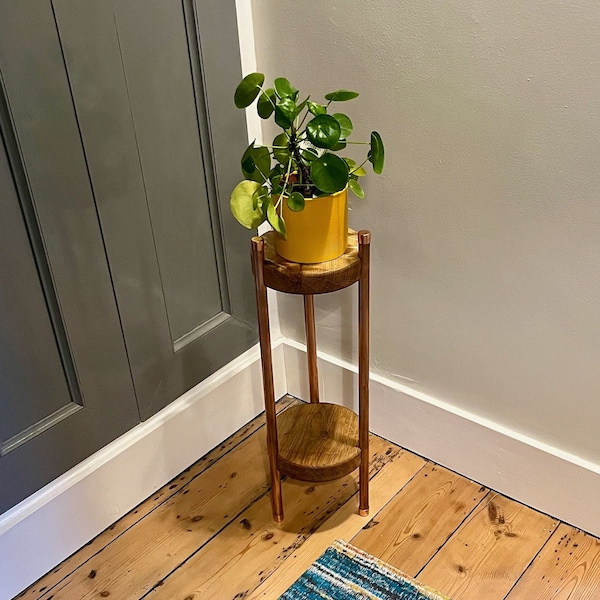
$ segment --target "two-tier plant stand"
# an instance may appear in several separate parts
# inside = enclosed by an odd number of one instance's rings
[[[273,242],[274,232],[252,239],[252,262],[255,281],[266,415],[267,443],[272,491],[271,498],[273,517],[276,522],[282,522],[284,515],[281,488],[281,475],[304,481],[327,481],[341,477],[359,467],[359,515],[366,516],[369,510],[369,349],[370,233],[366,231],[355,232],[349,229],[349,248],[340,258],[316,264],[303,264],[287,261],[275,253]],[[336,291],[347,287],[357,282],[359,289],[358,340],[359,344],[359,414],[343,406],[321,402],[319,396],[314,309],[314,295]],[[310,396],[310,404],[295,405],[276,417],[267,295],[267,288],[287,293],[304,295],[304,304]]]

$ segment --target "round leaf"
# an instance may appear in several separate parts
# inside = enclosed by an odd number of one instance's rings
[[[327,113],[327,108],[323,105],[315,103],[309,101],[307,104],[308,104],[308,109],[312,114],[316,116]]]
[[[313,150],[309,149],[304,149],[299,151],[302,158],[305,162],[310,163],[317,159],[318,158],[318,154]]]
[[[295,100],[298,94],[298,90],[292,86],[290,82],[285,78],[281,77],[274,80],[274,84],[275,90],[279,98],[283,99],[287,97]]]
[[[281,218],[271,200],[267,207],[267,218],[269,222],[275,231],[280,234],[286,239],[286,229],[284,220]]]
[[[351,190],[358,198],[363,199],[365,195],[363,190],[359,183],[355,180],[351,178],[348,182],[348,186]]]
[[[340,138],[341,130],[340,126],[337,120],[332,116],[323,114],[316,117],[309,122],[306,127],[306,132],[309,139],[314,145],[321,148],[330,149],[337,145]]]
[[[275,109],[275,120],[278,125],[284,129],[289,129],[291,126],[298,113],[297,107],[294,101],[290,98],[287,97],[280,100]]]
[[[336,113],[331,115],[337,120],[340,125],[341,131],[341,138],[346,139],[350,136],[353,130],[353,126],[351,121],[349,117],[341,113]]]
[[[258,191],[261,186],[258,182],[244,180],[235,187],[230,198],[230,206],[232,214],[240,224],[249,229],[254,229],[260,225],[265,219],[264,213],[260,207],[255,207],[254,194]]]
[[[234,101],[237,108],[246,108],[254,101],[260,92],[260,88],[264,82],[264,74],[260,73],[251,73],[244,78],[236,88],[234,96]]]
[[[301,193],[297,192],[293,192],[287,199],[287,204],[290,210],[297,212],[303,210],[305,205],[305,198]]]
[[[360,95],[356,92],[342,89],[325,95],[325,99],[332,101],[347,101],[355,98]]]
[[[371,134],[370,149],[368,153],[368,160],[373,164],[373,171],[377,174],[381,174],[384,166],[384,146],[381,137],[378,132],[374,131]]]
[[[263,92],[260,96],[258,100],[257,107],[257,111],[259,115],[262,119],[268,119],[273,113],[276,100],[275,92],[271,87]]]
[[[273,155],[276,161],[284,165],[287,165],[290,157],[290,152],[288,146],[288,137],[284,132],[275,137],[273,141]]]
[[[334,193],[342,190],[347,185],[349,175],[347,163],[341,158],[331,153],[326,153],[311,164],[310,176],[312,181],[322,192],[329,193]]]
[[[262,184],[271,168],[271,161],[269,151],[266,147],[262,146],[255,147],[253,142],[246,150],[241,160],[242,171],[245,178]]]

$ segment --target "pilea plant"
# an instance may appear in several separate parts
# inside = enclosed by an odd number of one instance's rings
[[[358,179],[367,174],[364,165],[369,161],[375,174],[382,173],[384,161],[384,148],[380,134],[373,130],[369,142],[348,141],[353,129],[352,120],[345,113],[329,112],[332,103],[346,102],[359,96],[357,92],[342,89],[326,94],[324,103],[313,102],[309,96],[298,103],[299,91],[284,77],[275,78],[273,87],[264,88],[265,76],[261,73],[253,73],[245,76],[236,89],[234,97],[235,105],[241,109],[248,107],[258,98],[256,109],[262,120],[274,117],[274,121],[283,131],[274,138],[271,146],[250,144],[242,156],[241,165],[244,180],[235,187],[230,198],[231,212],[245,228],[254,229],[267,219],[275,231],[286,237],[286,226],[281,214],[284,201],[292,211],[302,211],[306,200],[338,192],[348,186],[357,197],[364,198],[364,193]],[[361,164],[350,158],[336,155],[351,144],[368,146],[367,156]]]

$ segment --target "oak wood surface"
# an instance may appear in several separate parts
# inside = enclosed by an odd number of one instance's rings
[[[29,595],[48,593],[54,586],[119,537],[126,531],[134,526],[157,507],[173,496],[193,479],[213,465],[229,452],[265,425],[265,415],[262,413],[255,418],[197,461],[172,480],[117,521],[31,586],[28,590]],[[280,412],[301,402],[290,396],[285,396],[277,402],[277,411]]]
[[[351,540],[365,525],[365,519],[356,513],[356,505],[352,502],[348,502],[336,512],[316,530],[304,544],[293,552],[279,569],[250,594],[249,599],[254,600],[261,598],[278,598],[327,548],[334,539]],[[423,459],[405,450],[394,455],[371,480],[371,510],[376,512],[383,508],[393,496],[391,492],[402,488],[427,462]]]
[[[287,293],[308,295],[325,293],[345,288],[358,281],[361,266],[358,254],[358,240],[356,231],[349,230],[348,237],[348,250],[340,257],[333,260],[314,264],[304,264],[291,262],[279,256],[275,251],[273,243],[274,232],[269,232],[264,235],[265,247],[264,279],[267,287]]]
[[[600,598],[600,540],[568,525],[562,523],[508,596],[506,600],[595,600]]]
[[[108,592],[115,598],[138,598],[176,567],[201,545],[205,543],[251,502],[265,495],[269,488],[267,475],[265,430],[261,428],[258,434],[249,437],[220,459],[218,470],[205,470],[152,511],[134,528],[129,529],[76,570],[72,575],[41,597],[45,600],[91,599]]]
[[[326,403],[297,405],[278,416],[279,446],[279,466],[282,473],[303,481],[328,481],[349,473],[359,466],[360,458],[360,449],[358,445],[358,416],[347,407]]]
[[[334,482],[312,484],[289,480],[284,481],[287,511],[286,522],[276,525],[270,515],[264,421],[258,418],[164,487],[121,520],[20,595],[31,600],[109,598],[121,600],[163,599],[176,600],[263,598],[276,599],[336,538],[346,539],[415,576],[420,563],[427,565],[416,576],[456,600],[595,600],[600,597],[600,540],[564,524],[557,527],[553,519],[490,491],[477,503],[485,491],[476,484],[371,435],[371,520],[356,515],[358,482],[356,472]]]
[[[379,558],[414,577],[446,541],[451,534],[483,499],[488,490],[473,482],[441,467],[429,463],[402,489],[384,509],[377,514],[352,541],[354,545]]]
[[[523,505],[490,491],[474,512],[470,515],[417,576],[420,581],[446,594],[454,600],[473,600],[483,598],[487,600],[500,600],[504,598],[540,549],[546,543],[558,522]]]
[[[198,551],[153,593],[152,600],[201,599],[243,598],[281,565],[321,525],[356,493],[358,488],[355,476],[349,475],[335,481],[313,484],[288,479],[283,482],[283,493],[286,499],[286,520],[280,524],[273,523],[267,498],[262,498],[241,514],[216,537]],[[399,450],[380,438],[375,438],[372,445],[371,477],[377,473],[398,454]]]

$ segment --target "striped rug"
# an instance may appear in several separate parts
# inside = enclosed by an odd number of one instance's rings
[[[280,600],[347,600],[351,599],[386,600],[449,600],[448,598],[430,589],[385,563],[342,540],[337,540],[325,552],[280,598]]]

